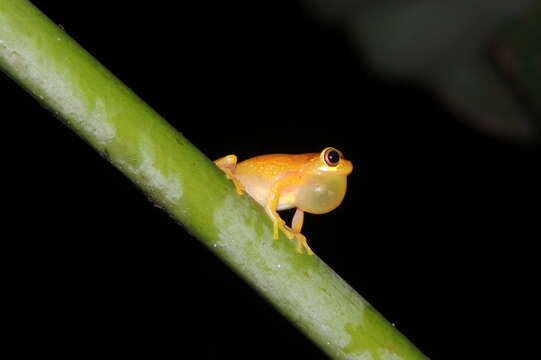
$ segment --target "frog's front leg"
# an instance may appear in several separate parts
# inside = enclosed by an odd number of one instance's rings
[[[292,220],[292,224],[291,227],[295,236],[297,244],[296,250],[298,253],[302,253],[302,248],[304,247],[308,255],[312,255],[314,254],[310,247],[308,246],[306,238],[300,231],[301,231],[303,224],[304,216],[304,212],[298,208],[297,208]]]
[[[266,204],[264,208],[271,219],[273,223],[273,238],[278,240],[278,230],[280,229],[291,240],[294,236],[293,232],[285,225],[285,221],[281,218],[276,209],[279,203],[280,198],[282,190],[287,183],[287,178],[275,182],[272,186],[268,195]]]
[[[236,177],[234,174],[236,168],[237,162],[237,157],[234,155],[228,155],[218,159],[213,162],[225,173],[225,174],[228,179],[232,181],[235,186],[236,190],[239,195],[244,195],[244,187],[240,181]]]

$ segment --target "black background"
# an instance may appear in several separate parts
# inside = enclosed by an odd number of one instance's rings
[[[388,82],[372,73],[338,28],[319,24],[295,2],[226,2],[174,5],[170,2],[115,4],[105,1],[33,2],[212,159],[234,152],[242,159],[258,154],[315,152],[329,145],[339,148],[355,164],[344,203],[329,215],[306,215],[304,230],[314,251],[432,359],[455,359],[506,353],[516,355],[536,343],[524,327],[535,322],[535,291],[538,287],[538,256],[540,187],[539,146],[512,144],[488,137],[465,125],[423,89],[406,82]],[[54,354],[104,354],[184,357],[188,351],[203,359],[294,358],[322,359],[326,356],[197,241],[152,204],[129,181],[3,74],[0,78],[4,114],[11,114],[10,123],[23,126],[13,134],[17,144],[10,147],[10,157],[24,167],[6,176],[15,182],[11,190],[18,195],[8,225],[15,225],[17,235],[8,239],[16,247],[5,254],[13,261],[6,276],[13,281],[6,294],[14,300],[12,312],[18,320],[11,331],[25,339],[20,351],[33,350]]]

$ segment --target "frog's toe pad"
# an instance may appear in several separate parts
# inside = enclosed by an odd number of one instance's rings
[[[296,243],[297,243],[296,250],[298,253],[302,254],[302,250],[303,248],[305,249],[307,254],[309,255],[313,255],[314,254],[310,247],[308,246],[307,241],[305,236],[300,233],[295,233]]]

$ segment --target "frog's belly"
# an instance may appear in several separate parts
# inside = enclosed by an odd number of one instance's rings
[[[261,206],[265,207],[267,203],[267,199],[271,189],[272,184],[268,183],[262,184],[251,179],[250,178],[238,176],[239,179],[244,186],[247,193],[261,205]],[[283,210],[290,209],[295,207],[295,195],[296,195],[294,191],[286,188],[281,192],[279,201],[276,210]]]
[[[279,202],[277,208],[278,211],[283,210],[291,209],[296,207],[295,202],[295,194],[292,192],[287,192],[287,191],[281,194]]]

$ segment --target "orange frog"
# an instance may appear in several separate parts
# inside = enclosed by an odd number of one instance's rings
[[[309,255],[314,254],[307,243],[305,236],[300,233],[303,224],[304,212],[319,214],[327,213],[339,206],[345,195],[347,184],[347,177],[352,171],[352,163],[345,159],[340,151],[331,147],[327,147],[320,153],[313,153],[293,155],[287,154],[271,154],[254,157],[238,163],[236,155],[229,155],[214,161],[215,163],[235,185],[238,193],[242,195],[245,191],[259,203],[263,206],[273,223],[273,238],[278,239],[278,229],[282,230],[289,239],[296,238],[297,245],[296,250],[301,254],[303,246]],[[291,227],[287,226],[277,211],[296,208]]]

